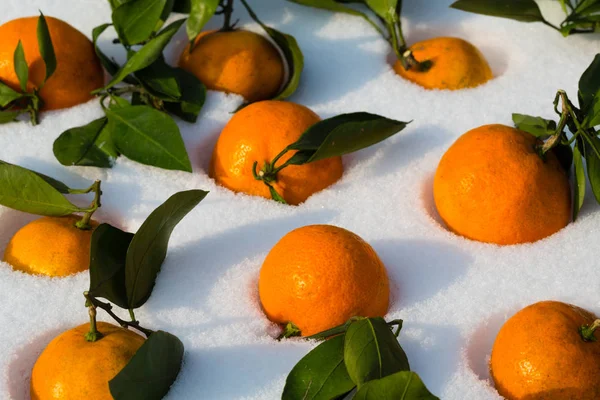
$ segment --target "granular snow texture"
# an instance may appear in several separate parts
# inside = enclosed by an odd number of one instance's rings
[[[552,101],[557,89],[565,89],[575,99],[578,79],[600,48],[598,35],[564,37],[545,26],[476,15],[447,8],[451,0],[405,1],[403,21],[408,42],[439,36],[458,36],[474,43],[490,62],[496,79],[478,88],[459,91],[427,91],[394,75],[390,48],[367,23],[360,18],[311,9],[283,1],[254,0],[250,3],[265,23],[296,37],[304,53],[306,65],[299,91],[289,100],[308,106],[324,118],[347,112],[365,111],[412,123],[401,133],[380,144],[343,158],[346,170],[342,180],[295,208],[264,199],[236,194],[217,186],[207,175],[208,161],[218,134],[242,99],[211,91],[197,124],[178,121],[194,168],[193,174],[147,167],[120,157],[113,169],[63,167],[53,158],[52,143],[63,130],[89,122],[103,114],[97,100],[68,110],[45,113],[39,127],[17,122],[0,126],[0,159],[45,173],[77,188],[101,178],[105,196],[96,218],[134,232],[151,211],[175,192],[199,187],[211,192],[175,229],[167,257],[150,301],[136,314],[146,327],[170,331],[182,340],[186,349],[184,366],[167,399],[279,399],[288,372],[315,344],[299,340],[274,341],[277,330],[261,313],[257,292],[257,279],[262,260],[279,238],[294,228],[313,223],[335,224],[357,233],[372,245],[387,266],[393,286],[388,318],[403,318],[404,327],[399,339],[413,367],[432,392],[444,399],[499,399],[486,368],[493,340],[502,323],[519,309],[538,300],[554,299],[573,303],[598,313],[600,306],[596,283],[600,280],[600,269],[594,254],[600,254],[600,213],[592,195],[588,196],[578,220],[555,235],[533,244],[501,247],[466,240],[447,231],[437,220],[432,199],[432,177],[442,153],[458,136],[470,129],[488,123],[511,124],[512,111],[552,118]],[[82,293],[89,286],[86,272],[63,279],[38,278],[13,271],[7,264],[0,264],[0,398],[29,399],[28,382],[32,365],[43,348],[56,334],[88,320]],[[39,12],[65,20],[89,36],[93,27],[111,20],[108,2],[99,0],[2,0],[0,23]],[[34,217],[0,207],[0,249],[4,249],[12,233]],[[167,58],[173,64],[186,41],[183,29],[168,49]],[[558,1],[541,2],[543,11],[555,22],[562,18]],[[113,32],[106,31],[99,43],[109,54],[123,57],[112,49]],[[235,13],[245,28],[259,30],[240,6]],[[214,17],[208,28],[220,27],[220,17]]]

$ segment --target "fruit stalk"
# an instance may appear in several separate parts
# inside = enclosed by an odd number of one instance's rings
[[[92,306],[89,307],[99,308],[103,309],[106,313],[110,315],[121,327],[126,328],[133,328],[140,331],[148,338],[154,331],[143,327],[139,325],[139,321],[127,321],[122,319],[115,314],[112,310],[112,305],[109,303],[105,303],[100,301],[91,295],[87,291],[83,293],[88,303]]]
[[[595,330],[600,327],[600,319],[596,319],[591,325],[584,325],[579,328],[579,332],[583,340],[587,342],[593,342],[597,341],[597,339],[594,335]]]
[[[70,193],[75,194],[84,193],[88,193],[92,191],[95,193],[94,199],[91,204],[89,209],[85,213],[80,221],[79,221],[74,225],[79,229],[86,230],[91,229],[90,221],[93,214],[101,205],[100,201],[101,193],[101,181],[96,180],[91,187],[83,191],[72,190]]]

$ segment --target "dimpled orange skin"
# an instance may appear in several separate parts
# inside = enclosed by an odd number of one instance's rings
[[[532,135],[511,127],[496,124],[478,127],[462,135],[444,154],[438,166],[434,179],[433,194],[438,213],[450,230],[464,237],[478,241],[505,245],[537,241],[557,232],[569,223],[571,214],[570,188],[567,176],[553,152],[547,153],[545,162],[539,157],[534,148],[537,140]]]
[[[4,261],[10,264],[14,269],[32,274],[40,274],[55,277],[61,277],[77,273],[89,269],[90,245],[93,229],[83,230],[76,228],[74,224],[82,218],[74,215],[66,217],[43,217],[33,221],[22,227],[11,239],[4,253]],[[90,221],[92,228],[97,227],[98,223],[94,220]]]
[[[49,343],[37,360],[33,368],[31,379],[31,400],[113,400],[107,383],[121,371],[145,341],[143,337],[132,331],[104,322],[97,322],[97,329],[104,336],[95,342],[87,342],[83,336],[90,330],[90,323],[84,324],[60,334]]]
[[[600,342],[585,342],[577,330],[583,325],[591,325],[597,317],[576,306],[555,301],[543,301],[524,308],[508,320],[501,329],[493,346],[490,365],[492,377],[499,393],[509,400],[594,400],[600,399]]]
[[[261,268],[259,280],[259,294],[264,312],[271,321],[281,324],[292,322],[301,330],[303,336],[309,336],[342,324],[354,316],[374,317],[386,315],[389,304],[389,283],[385,267],[371,246],[354,233],[339,227],[328,225],[311,225],[296,229],[288,233],[271,249]]]
[[[415,43],[410,48],[416,60],[420,62],[428,60],[433,63],[430,69],[422,72],[413,68],[405,70],[399,60],[395,62],[394,69],[398,75],[427,89],[444,89],[455,90],[476,87],[493,78],[492,72],[487,62],[481,52],[471,44],[463,39],[451,37],[438,37]]]
[[[57,61],[57,67],[55,72],[48,80],[41,90],[40,95],[43,101],[43,110],[53,110],[71,107],[85,102],[93,98],[90,92],[104,85],[104,73],[91,41],[72,26],[61,20],[45,16],[48,25]],[[14,69],[13,55],[19,40],[21,40],[29,69],[29,81],[26,89],[30,92],[35,88],[39,88],[45,76],[45,65],[40,55],[36,33],[38,16],[15,19],[0,26],[0,81],[20,92],[20,85]]]
[[[240,94],[249,102],[269,99],[277,94],[284,78],[284,67],[282,59],[275,47],[264,37],[256,33],[242,30],[223,32],[208,31],[200,34],[196,40],[196,44],[190,55],[188,45],[180,57],[179,66],[193,74],[206,85],[208,89]]]
[[[279,101],[262,101],[250,105],[237,112],[225,126],[215,146],[210,165],[209,174],[217,183],[234,191],[271,199],[268,187],[263,182],[253,178],[252,167],[254,162],[258,161],[257,172],[261,169],[265,162],[270,162],[288,145],[298,140],[304,131],[321,120],[316,114],[306,107],[295,103]],[[333,157],[300,166],[288,166],[277,174],[278,181],[271,184],[289,204],[296,205],[303,202],[314,193],[320,191],[334,183],[343,175],[343,165],[340,157]],[[276,163],[277,167],[288,160],[296,151],[290,151]]]

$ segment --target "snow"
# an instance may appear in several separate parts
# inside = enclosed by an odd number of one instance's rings
[[[388,317],[405,319],[400,339],[412,365],[431,391],[444,399],[498,399],[486,369],[494,337],[505,320],[522,307],[545,298],[566,301],[599,313],[600,304],[594,284],[600,277],[594,254],[600,252],[598,207],[589,195],[578,220],[553,236],[533,244],[501,247],[470,241],[451,234],[438,223],[432,197],[432,177],[442,153],[462,132],[487,123],[511,124],[512,111],[552,118],[552,100],[557,89],[566,89],[574,101],[578,79],[600,48],[597,35],[565,38],[541,24],[527,24],[448,9],[449,0],[405,1],[403,20],[408,42],[441,35],[463,37],[477,46],[488,59],[496,78],[482,87],[457,92],[424,90],[396,76],[390,67],[391,50],[361,18],[310,9],[282,1],[256,0],[250,2],[265,23],[297,37],[307,62],[300,89],[291,100],[306,105],[325,118],[344,112],[367,111],[412,123],[403,132],[381,144],[344,158],[345,172],[342,180],[297,207],[285,206],[264,199],[235,194],[217,185],[206,175],[210,152],[220,131],[242,99],[211,91],[198,124],[179,122],[195,173],[166,171],[138,164],[121,157],[112,170],[61,166],[52,155],[52,141],[67,128],[82,125],[101,115],[97,100],[68,110],[45,113],[41,126],[16,123],[0,126],[0,158],[51,175],[74,187],[84,187],[93,179],[103,180],[103,205],[96,218],[134,232],[148,214],[174,192],[194,188],[209,190],[211,194],[175,228],[167,258],[151,299],[136,315],[147,327],[171,332],[183,340],[186,350],[183,368],[167,399],[279,399],[288,372],[315,344],[298,340],[274,341],[275,328],[261,313],[257,293],[257,279],[262,260],[281,236],[297,227],[314,223],[335,224],[357,233],[372,245],[386,265],[394,288]],[[25,275],[0,262],[0,398],[27,399],[30,368],[45,345],[60,332],[87,321],[82,292],[89,286],[86,272],[59,280]],[[3,0],[1,22],[39,12],[64,19],[89,36],[93,27],[110,20],[108,2],[95,0]],[[33,217],[0,207],[0,249],[4,249],[11,235]],[[182,30],[166,55],[173,62],[186,41]],[[543,1],[543,10],[554,20],[560,20],[559,2]],[[245,28],[258,29],[239,6],[236,14]],[[110,53],[112,35],[108,30],[99,43]],[[215,18],[208,27],[218,27],[221,21]]]

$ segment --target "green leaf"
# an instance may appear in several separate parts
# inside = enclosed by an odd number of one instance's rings
[[[104,89],[110,88],[124,80],[128,75],[145,68],[152,64],[155,60],[161,56],[163,50],[181,26],[186,19],[182,19],[172,23],[162,30],[158,35],[143,46],[139,51],[132,55],[125,64],[113,77],[110,82],[106,85]],[[103,91],[100,89],[95,92]]]
[[[140,43],[148,39],[154,31],[159,22],[166,5],[166,0],[131,0],[116,8],[112,14],[112,20],[120,40],[125,45],[132,45]]]
[[[577,145],[575,145],[573,152],[574,178],[575,182],[574,187],[573,210],[573,221],[575,221],[582,206],[584,200],[586,187],[585,174],[583,164],[582,156],[580,151]]]
[[[181,89],[181,96],[178,102],[166,102],[164,105],[165,109],[181,118],[185,121],[193,123],[197,120],[199,114],[204,104],[206,97],[206,88],[202,82],[192,74],[180,68],[175,68],[174,71],[176,78]]]
[[[323,342],[312,350],[296,364],[287,377],[281,400],[327,400],[337,398],[351,391],[355,386],[354,382],[350,379],[344,363],[344,335],[340,335]]]
[[[106,114],[108,118],[108,128],[118,151],[129,158],[140,163],[166,169],[192,172],[192,168],[177,124],[166,114],[148,106],[132,106],[123,108],[107,109]]]
[[[120,6],[131,0],[108,0],[108,1],[110,4],[111,8],[113,11]]]
[[[42,175],[22,167],[4,162],[0,162],[0,204],[13,209],[33,214],[49,216],[64,216],[82,210],[66,199],[55,186],[59,184],[66,188],[65,185],[51,178]]]
[[[103,297],[118,306],[125,309],[128,307],[126,287],[125,284],[125,267],[127,250],[134,236],[132,233],[125,232],[108,224],[101,224],[94,231],[91,239],[89,272],[90,276],[90,281],[89,294],[95,297]]]
[[[600,203],[600,159],[597,154],[600,149],[600,140],[596,137],[590,137],[591,144],[586,141],[584,142],[585,150],[584,149],[586,163],[587,167],[587,171],[588,179],[590,183],[592,191],[595,197],[597,202]],[[596,151],[591,147],[592,145],[595,147]]]
[[[433,395],[426,387],[420,378],[416,373],[408,371],[401,371],[383,378],[371,381],[362,386],[352,400],[439,400],[439,398]]]
[[[584,121],[583,123],[585,127],[592,127],[600,124],[600,54],[597,53],[593,61],[583,73],[579,81],[579,96],[580,108],[584,114]]]
[[[69,129],[62,133],[55,141],[53,147],[53,152],[58,161],[63,165],[94,166],[104,168],[110,168],[118,155],[109,132],[106,128],[107,118],[105,117],[93,121],[86,125]]]
[[[555,154],[564,170],[568,173],[570,171],[573,160],[573,151],[570,145],[564,144],[559,144],[551,149]]]
[[[16,121],[17,117],[23,112],[20,111],[0,111],[0,124],[8,123]]]
[[[281,100],[289,97],[295,92],[299,84],[304,65],[304,58],[295,38],[292,36],[281,32],[267,26],[260,21],[257,16],[249,6],[245,0],[241,1],[254,21],[258,23],[273,40],[281,50],[283,54],[289,70],[289,76],[288,80],[282,89],[275,98]]]
[[[22,92],[27,92],[27,87],[29,70],[21,40],[19,40],[18,44],[15,50],[13,58],[14,60],[14,69],[19,81]]]
[[[359,388],[365,383],[374,379],[379,379],[400,371],[406,371],[410,370],[408,359],[396,338],[383,318],[378,317],[358,320],[349,326],[345,336],[344,359],[349,375]]]
[[[8,86],[1,82],[0,83],[0,108],[6,107],[11,103],[19,99],[23,98],[23,94],[18,92],[17,92]]]
[[[398,15],[396,13],[398,9],[398,0],[366,0],[366,3],[371,10],[384,20],[393,23],[398,19]]]
[[[97,41],[100,36],[106,29],[112,25],[107,23],[96,27],[92,30],[92,38],[95,52],[103,66],[112,77],[120,68],[118,64],[112,60],[101,51],[97,44]]]
[[[205,25],[214,15],[219,4],[220,0],[189,0],[189,17],[187,21],[186,28],[187,35],[191,43],[192,48],[189,51],[193,50],[194,42],[197,36],[202,30]]]
[[[133,309],[142,306],[149,298],[162,265],[167,253],[168,243],[172,232],[176,225],[209,193],[201,190],[189,190],[174,194],[168,200],[153,211],[145,221],[135,235],[128,249],[126,263],[126,283],[128,303],[128,308]]]
[[[294,165],[300,165],[335,156],[339,156],[357,151],[380,142],[404,129],[407,123],[390,119],[377,115],[361,112],[344,114],[321,121],[315,124],[302,134],[298,141],[288,146],[289,150],[299,150],[287,163]]]
[[[513,122],[518,129],[525,131],[536,137],[543,138],[553,135],[555,132],[557,127],[555,121],[549,120],[544,119],[540,117],[536,117],[522,114],[513,113],[512,118]]]
[[[175,0],[174,3],[173,8],[173,12],[188,14],[190,13],[191,9],[191,0]]]
[[[369,16],[362,12],[349,7],[345,6],[339,3],[353,2],[360,3],[366,3],[363,1],[343,1],[337,2],[334,0],[288,0],[288,1],[299,4],[316,8],[323,9],[335,12],[340,12],[360,17],[362,18],[370,24],[374,26],[378,26],[369,18]]]
[[[46,70],[44,83],[53,75],[57,67],[57,63],[53,45],[49,30],[44,16],[41,12],[37,25],[37,37],[40,53],[44,62]]]
[[[164,100],[171,101],[175,101],[181,97],[181,93],[175,70],[164,61],[164,57],[161,56],[149,66],[136,72],[135,74],[145,88],[153,95]]]
[[[503,1],[493,0],[457,0],[449,7],[469,12],[491,16],[506,18],[524,22],[540,22],[545,21],[537,4],[534,0],[507,0]]]
[[[114,400],[160,400],[167,394],[171,386],[176,379],[181,367],[184,353],[183,343],[175,336],[163,331],[158,331],[150,335],[129,362],[109,383],[110,392]]]

